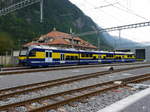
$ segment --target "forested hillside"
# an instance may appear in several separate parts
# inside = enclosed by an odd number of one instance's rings
[[[72,28],[74,33],[80,33],[89,31],[93,30],[97,27],[93,21],[88,17],[82,13],[82,11],[72,4],[67,0],[45,0],[44,3],[44,22],[40,24],[40,7],[39,3],[33,5],[20,10],[14,12],[5,16],[0,17],[0,40],[1,48],[0,50],[8,50],[11,48],[18,49],[23,43],[31,41],[34,38],[36,38],[43,34],[45,34],[51,31],[54,27],[58,30],[60,31],[69,33],[69,29]],[[101,43],[100,42],[102,50],[103,49],[107,49],[111,48],[105,41],[103,37],[103,35],[99,35],[95,34],[96,35],[91,35],[83,36],[82,38],[91,43],[97,46],[97,36],[100,37]],[[9,42],[10,44],[6,43]]]

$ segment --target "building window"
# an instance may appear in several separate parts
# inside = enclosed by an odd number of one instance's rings
[[[80,42],[78,40],[74,40],[74,44],[79,44]]]
[[[70,42],[70,39],[65,38],[65,41]]]

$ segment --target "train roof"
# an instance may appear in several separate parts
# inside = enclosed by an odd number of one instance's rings
[[[123,52],[109,51],[100,51],[86,50],[78,50],[73,48],[65,49],[60,49],[56,47],[53,47],[41,45],[39,46],[33,45],[28,47],[30,50],[35,48],[40,49],[45,49],[58,50],[71,51],[80,52],[78,51],[86,53],[92,53],[90,52],[95,53],[104,53],[117,54],[135,54],[132,52]]]

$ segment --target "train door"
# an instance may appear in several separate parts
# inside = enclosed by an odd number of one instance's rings
[[[48,50],[46,50],[45,53],[46,54],[45,58],[45,62],[50,63],[48,62],[52,62],[52,51]]]
[[[101,61],[101,56],[103,55],[99,54],[98,59],[98,63],[101,63],[102,59]]]
[[[61,53],[60,60],[61,65],[62,64],[65,63],[65,57],[63,53]]]

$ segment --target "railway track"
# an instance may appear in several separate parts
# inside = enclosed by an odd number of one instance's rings
[[[21,67],[6,67],[2,68],[2,71],[7,71],[18,70],[29,69],[29,67],[23,67],[19,66]]]
[[[58,79],[54,80],[47,81],[43,82],[30,84],[16,87],[11,88],[3,89],[0,90],[0,100],[4,99],[5,98],[13,97],[17,95],[25,94],[31,92],[35,91],[34,92],[41,90],[45,90],[44,89],[52,87],[61,85],[71,83],[78,81],[84,80],[96,77],[101,76],[112,73],[122,72],[123,71],[136,69],[141,68],[150,67],[150,65],[146,65],[148,66],[131,67],[129,68],[117,69],[113,71],[105,71],[93,73],[80,75],[76,76],[74,76],[63,78]]]
[[[104,64],[90,65],[80,65],[76,66],[78,65],[70,66],[59,66],[55,67],[41,68],[36,68],[22,67],[14,67],[10,68],[12,67],[8,68],[10,67],[6,68],[2,68],[2,71],[0,71],[0,75],[5,75],[20,74],[26,73],[39,72],[51,71],[58,70],[72,69],[83,68],[98,67],[114,66],[131,65],[135,65],[140,64],[144,65],[142,64],[150,64],[150,63],[145,62],[147,63],[139,62],[141,63],[137,62],[139,63],[124,63],[110,64]]]
[[[117,84],[113,82],[119,81],[118,80],[115,80],[102,83],[97,84],[84,87],[62,92],[50,95],[45,96],[32,99],[31,99],[24,101],[19,102],[6,105],[0,106],[0,111],[15,112],[17,112],[17,108],[21,107],[22,108],[29,112],[41,112],[46,111],[51,109],[55,109],[66,104],[68,104],[72,102],[77,101],[82,102],[81,100],[85,99],[92,96],[102,93],[107,91],[121,87],[123,87],[130,83],[135,83],[147,80],[150,80],[150,74],[146,74],[138,76],[137,76],[120,79],[119,80],[121,83]]]

